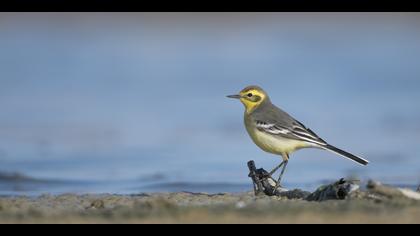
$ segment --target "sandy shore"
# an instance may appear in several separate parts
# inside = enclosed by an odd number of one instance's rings
[[[0,223],[420,223],[420,201],[397,197],[390,197],[382,198],[374,197],[362,198],[356,195],[344,200],[333,200],[321,202],[311,202],[299,199],[289,199],[282,197],[254,196],[254,192],[235,194],[220,194],[212,195],[201,193],[166,193],[123,196],[117,195],[75,195],[71,194],[56,196],[45,195],[37,198],[17,197],[6,197],[0,198]]]

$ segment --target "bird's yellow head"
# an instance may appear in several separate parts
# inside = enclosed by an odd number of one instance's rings
[[[226,97],[238,99],[244,104],[247,113],[250,113],[261,104],[266,101],[269,101],[269,98],[266,92],[261,88],[257,86],[248,86],[239,92],[239,94],[235,95],[230,95]]]

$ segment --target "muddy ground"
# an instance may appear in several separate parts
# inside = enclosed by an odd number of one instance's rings
[[[69,194],[57,196],[46,195],[35,198],[21,197],[0,197],[0,223],[420,223],[420,201],[397,195],[357,191],[343,200],[309,201],[297,198],[260,196],[255,196],[253,192],[231,194],[179,193],[169,193],[128,195],[77,195]]]

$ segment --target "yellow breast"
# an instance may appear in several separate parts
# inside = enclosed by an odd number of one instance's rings
[[[302,148],[311,146],[306,142],[297,140],[289,139],[276,135],[271,135],[267,133],[260,131],[254,127],[246,126],[248,132],[251,138],[258,147],[265,151],[270,153],[282,155],[284,154],[288,154]]]

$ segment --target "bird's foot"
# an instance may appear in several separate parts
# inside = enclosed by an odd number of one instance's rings
[[[268,179],[272,178],[270,179],[273,179],[272,174],[268,173],[269,172],[266,172],[262,173],[262,178]]]
[[[276,192],[280,190],[280,192],[283,188],[284,189],[282,185],[280,183],[276,183],[276,184],[273,189],[273,195],[277,193]]]

